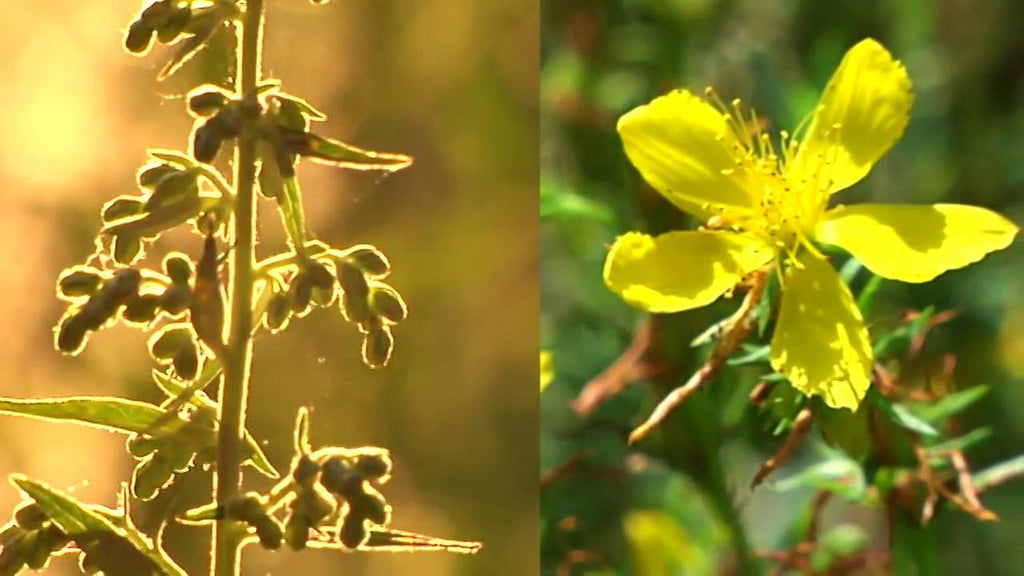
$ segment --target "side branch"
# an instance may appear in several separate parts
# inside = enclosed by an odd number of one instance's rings
[[[665,419],[671,411],[681,404],[704,384],[715,376],[728,359],[749,336],[753,328],[751,314],[761,299],[767,286],[768,270],[760,270],[753,273],[749,282],[750,287],[740,307],[729,322],[725,331],[712,351],[710,356],[703,366],[694,373],[686,383],[670,392],[655,408],[646,421],[631,432],[628,440],[630,444],[638,442]]]

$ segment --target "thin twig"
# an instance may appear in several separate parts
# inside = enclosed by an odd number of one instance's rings
[[[751,482],[751,489],[755,488],[763,482],[766,477],[788,459],[796,449],[802,439],[806,436],[810,429],[813,421],[813,415],[811,409],[805,407],[799,412],[794,420],[793,425],[782,446],[777,453],[764,462]]]
[[[694,373],[686,383],[670,392],[655,408],[645,422],[632,431],[629,438],[630,445],[643,438],[700,387],[716,375],[726,361],[749,335],[753,328],[750,316],[763,295],[767,282],[768,274],[767,270],[760,270],[752,274],[749,290],[743,302],[703,366]]]
[[[638,379],[651,374],[653,370],[645,364],[645,358],[651,342],[652,322],[648,318],[637,329],[630,345],[615,362],[599,375],[588,382],[572,404],[575,411],[582,416],[587,416],[609,398],[617,394],[627,386]]]

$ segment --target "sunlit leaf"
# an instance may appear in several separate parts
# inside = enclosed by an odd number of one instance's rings
[[[376,170],[393,172],[410,166],[414,160],[409,156],[402,154],[378,152],[363,149],[332,139],[310,133],[280,128],[282,140],[291,151],[314,161],[342,168],[358,170]]]
[[[87,507],[76,500],[41,483],[20,475],[13,475],[10,480],[26,495],[32,498],[55,524],[74,541],[77,546],[87,555],[91,564],[103,571],[106,576],[136,576],[143,575],[166,576],[186,576],[185,572],[147,537],[134,529],[127,523],[128,528],[117,526],[107,517],[118,515],[114,510],[105,515],[100,513],[93,507]]]
[[[110,431],[118,431],[132,433],[144,433],[152,430],[153,423],[164,413],[161,409],[151,404],[115,397],[72,397],[68,398],[49,398],[25,400],[4,398],[0,399],[0,412],[54,421],[72,422],[88,426],[96,427]]]
[[[416,533],[391,529],[378,528],[369,530],[369,539],[357,549],[361,551],[403,552],[442,551],[463,554],[475,554],[484,546],[480,542],[443,539]],[[336,529],[330,528],[321,531],[327,540],[310,540],[308,544],[309,548],[347,550],[337,539]]]

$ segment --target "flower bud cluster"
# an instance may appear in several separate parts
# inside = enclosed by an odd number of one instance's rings
[[[13,522],[9,523],[0,530],[0,574],[16,574],[26,567],[33,570],[42,570],[48,563],[51,556],[62,550],[70,543],[70,539],[56,524],[52,522],[38,505],[31,501],[24,501],[15,508]]]
[[[176,476],[188,471],[194,463],[209,464],[216,461],[216,450],[214,428],[216,416],[212,407],[190,409],[188,415],[176,417],[150,434],[131,436],[127,442],[127,449],[139,462],[133,473],[131,485],[132,495],[142,500],[150,500],[173,481]]]

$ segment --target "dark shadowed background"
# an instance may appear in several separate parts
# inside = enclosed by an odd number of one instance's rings
[[[444,537],[484,541],[485,550],[473,558],[441,553],[387,555],[246,550],[246,574],[528,574],[537,567],[537,277],[538,5],[521,0],[345,1],[318,7],[301,0],[269,0],[264,74],[282,79],[285,90],[304,97],[330,115],[317,131],[366,148],[406,153],[416,158],[412,168],[387,177],[302,163],[300,171],[311,232],[335,246],[374,243],[393,260],[392,281],[410,303],[410,318],[396,330],[397,351],[389,368],[372,372],[359,362],[359,335],[335,313],[319,310],[278,336],[258,335],[249,424],[278,468],[290,458],[290,430],[298,406],[311,406],[313,444],[382,445],[392,449],[397,469],[384,492],[395,508],[394,527]],[[0,27],[0,265],[7,272],[0,286],[0,396],[112,394],[158,401],[148,377],[151,366],[142,332],[118,326],[94,336],[81,356],[67,359],[53,351],[51,329],[63,311],[52,288],[61,269],[80,262],[90,253],[102,202],[131,190],[146,147],[186,148],[190,126],[181,94],[201,82],[222,82],[229,72],[215,62],[231,48],[227,37],[161,85],[154,79],[168,52],[160,46],[144,59],[132,58],[120,49],[121,35],[140,5],[132,1],[60,1],[6,5]],[[0,417],[0,474],[22,471],[91,502],[114,506],[118,485],[132,470],[120,436],[78,427]],[[206,565],[207,532],[171,528],[168,546],[191,572]],[[279,217],[263,203],[260,254],[282,247]],[[167,234],[152,249],[153,259],[174,248],[197,254],[200,240],[187,234]],[[9,510],[17,498],[14,488],[0,486],[0,510]],[[47,573],[76,573],[70,560],[60,560]],[[190,498],[201,498],[208,478],[202,475],[190,489]]]

